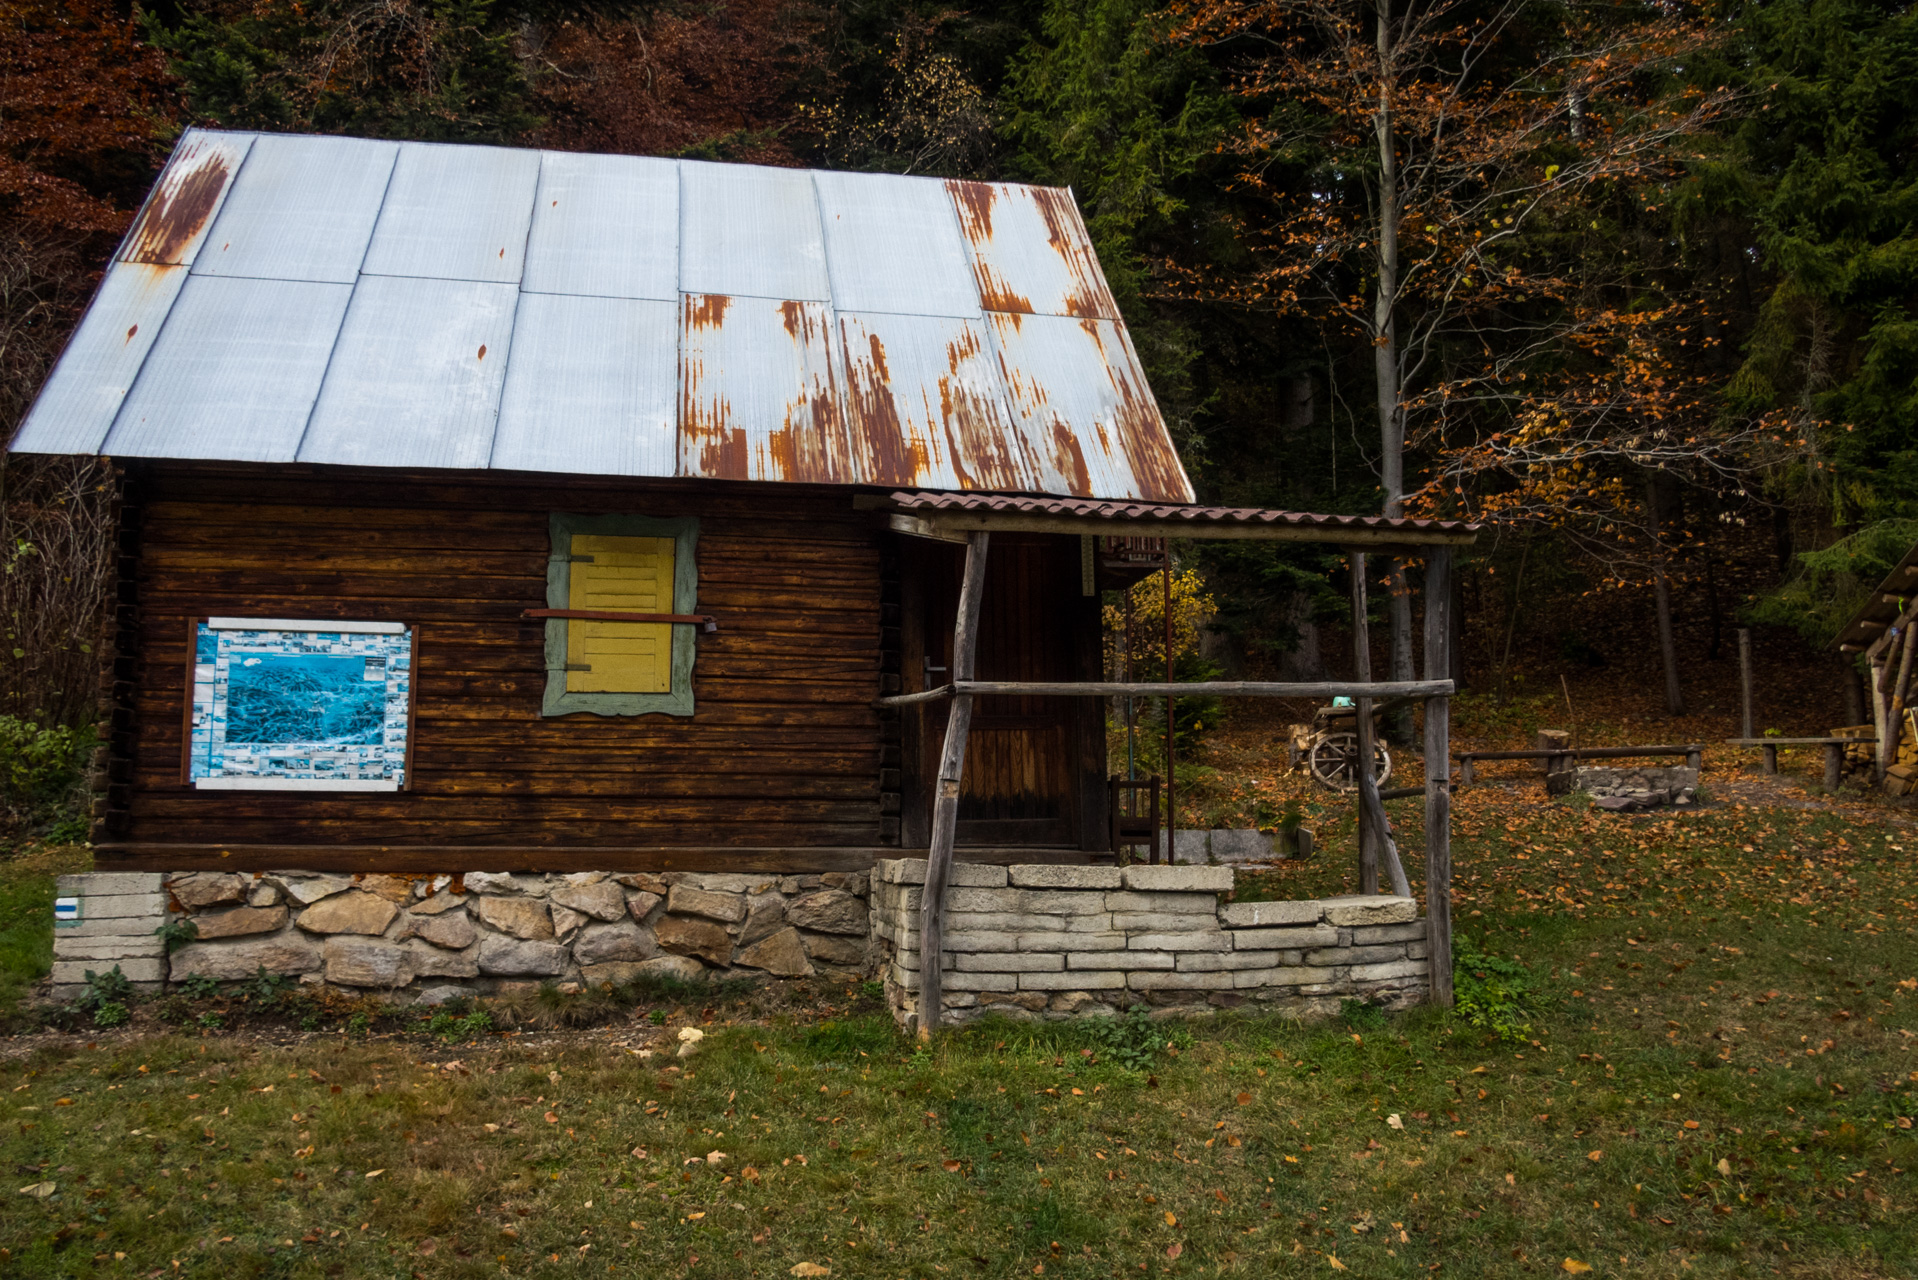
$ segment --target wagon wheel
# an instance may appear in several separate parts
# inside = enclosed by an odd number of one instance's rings
[[[1309,754],[1309,764],[1312,775],[1321,785],[1336,791],[1353,791],[1357,786],[1355,767],[1360,756],[1356,733],[1322,735],[1314,741]],[[1374,770],[1376,784],[1382,788],[1391,776],[1392,764],[1388,750],[1382,742],[1374,741]]]

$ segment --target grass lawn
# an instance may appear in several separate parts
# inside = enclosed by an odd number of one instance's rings
[[[804,1277],[913,1277],[1308,1276],[1910,1276],[1918,1272],[1912,1169],[1918,1162],[1918,960],[1910,825],[1884,809],[1729,804],[1671,817],[1619,818],[1487,787],[1461,792],[1456,846],[1461,936],[1530,970],[1529,1032],[1503,1041],[1451,1013],[1354,1011],[1345,1022],[1314,1026],[1238,1014],[1177,1029],[980,1025],[921,1052],[840,990],[807,1014],[757,1018],[749,1001],[643,1008],[609,1028],[442,1043],[422,1034],[279,1033],[179,1033],[142,1016],[126,1030],[16,1037],[0,1066],[0,1275]],[[1330,889],[1345,870],[1328,858],[1265,890]],[[694,1057],[670,1056],[678,1027],[707,1030]],[[3,903],[38,875],[15,865]]]

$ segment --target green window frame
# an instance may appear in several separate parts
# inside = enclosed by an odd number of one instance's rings
[[[684,624],[671,625],[670,690],[664,693],[574,692],[567,691],[568,618],[547,618],[544,656],[547,679],[541,714],[555,716],[582,712],[607,716],[662,714],[691,717],[694,713],[692,676],[696,652],[695,626]],[[547,579],[547,608],[567,610],[571,586],[572,542],[575,535],[666,538],[675,539],[672,613],[685,615],[697,612],[697,546],[699,522],[694,516],[664,519],[630,515],[585,515],[554,513],[549,518],[550,546]]]

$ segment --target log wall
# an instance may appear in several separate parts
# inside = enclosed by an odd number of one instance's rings
[[[881,691],[881,651],[898,647],[881,607],[881,535],[841,490],[665,481],[605,483],[564,478],[157,463],[129,467],[127,501],[138,536],[123,594],[136,603],[133,643],[132,735],[103,815],[101,867],[326,867],[389,871],[431,849],[464,851],[447,865],[586,866],[686,865],[644,851],[675,846],[742,850],[705,866],[766,861],[746,849],[883,846],[881,766],[888,735],[870,701]],[[419,628],[410,786],[402,793],[197,792],[181,781],[190,618],[215,615],[401,621]],[[545,604],[550,511],[699,517],[698,610],[718,617],[719,633],[698,637],[694,717],[542,716],[544,624],[519,613]]]

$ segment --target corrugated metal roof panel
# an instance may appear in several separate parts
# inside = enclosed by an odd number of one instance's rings
[[[355,288],[322,390],[297,459],[304,462],[387,467],[480,468],[488,466],[518,294],[509,284],[366,276]]]
[[[821,171],[815,174],[833,301],[840,311],[971,317],[981,314],[979,298],[951,202],[940,180]]]
[[[353,283],[359,274],[399,148],[395,143],[354,139],[262,136],[256,139],[193,268],[196,274]]]
[[[671,160],[548,152],[542,158],[538,194],[535,201],[522,288],[530,292],[668,300],[678,297],[679,215],[678,165]]]
[[[109,268],[92,303],[9,447],[15,451],[38,453],[98,453],[120,409],[187,278],[188,268],[122,263]]]
[[[1005,184],[951,181],[946,183],[970,249],[979,293],[987,310],[1077,317],[1120,318],[1074,201],[1066,190]]]
[[[681,213],[680,292],[690,295],[705,294],[824,302],[831,299],[812,175],[805,171],[693,162],[680,163]]]
[[[516,283],[521,277],[528,229],[540,164],[540,152],[489,147],[410,143],[402,144],[362,271],[368,274]]]
[[[671,476],[676,472],[677,302],[527,293],[521,296],[490,466],[496,469],[616,475]]]
[[[1168,438],[1154,400],[1124,329],[1111,321],[1074,319],[1058,316],[990,313],[987,317],[1026,442],[1042,463],[1044,482],[1030,487],[1049,493],[1133,497],[1159,501],[1191,502],[1193,492]]]
[[[1037,473],[1025,451],[1007,448],[1021,439],[1006,408],[1005,389],[981,320],[889,314],[855,315],[839,316],[847,378],[847,421],[860,474],[871,483],[940,488],[1033,489]]]
[[[682,304],[681,352],[680,475],[719,479],[851,483],[857,479],[839,406],[839,385],[829,311],[822,303],[689,295]]]
[[[126,262],[153,265],[192,265],[213,219],[219,211],[252,141],[252,135],[188,130],[175,149],[121,247],[120,258]]]
[[[349,285],[198,276],[187,282],[149,359],[117,418],[103,451],[113,455],[183,457],[254,461],[292,461],[313,407],[352,291]]]

